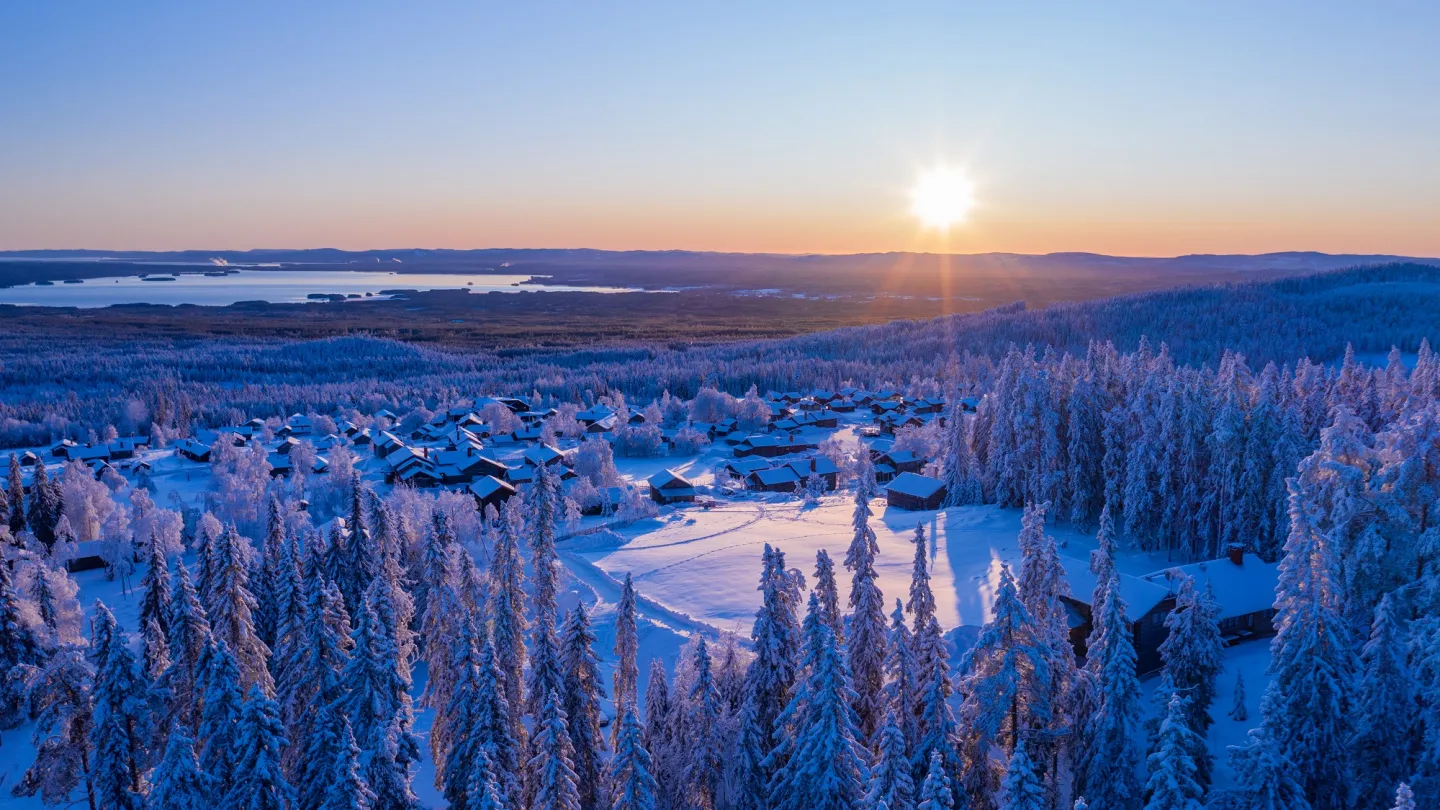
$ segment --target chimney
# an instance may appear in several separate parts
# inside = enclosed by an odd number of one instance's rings
[[[1232,543],[1227,548],[1227,556],[1231,563],[1237,566],[1243,566],[1243,561],[1244,549],[1242,545],[1237,543]]]

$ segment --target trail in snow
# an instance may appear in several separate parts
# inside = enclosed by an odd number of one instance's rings
[[[612,611],[618,603],[623,586],[621,582],[595,565],[574,553],[561,551],[559,557],[573,576],[596,595],[600,606]],[[639,615],[660,627],[686,637],[696,633],[702,633],[709,636],[718,636],[719,632],[715,627],[667,607],[637,592],[637,611]]]

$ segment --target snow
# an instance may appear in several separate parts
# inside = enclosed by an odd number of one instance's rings
[[[933,495],[944,485],[940,480],[910,472],[903,472],[886,485],[886,490],[912,496],[923,499]]]

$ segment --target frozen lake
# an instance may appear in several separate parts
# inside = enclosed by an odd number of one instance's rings
[[[150,269],[147,280],[136,275],[87,279],[80,283],[30,284],[0,289],[0,304],[92,308],[121,304],[185,304],[223,306],[242,301],[265,301],[273,303],[305,302],[312,295],[338,295],[378,298],[386,290],[466,289],[476,293],[491,292],[511,293],[546,291],[577,291],[607,293],[632,291],[624,288],[526,284],[531,275],[397,273],[384,271],[231,269],[223,275],[208,275],[198,272],[170,272],[168,268]]]

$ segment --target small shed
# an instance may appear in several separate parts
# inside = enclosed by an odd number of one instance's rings
[[[939,509],[946,495],[945,485],[941,480],[911,472],[902,472],[886,485],[887,504],[891,507],[919,511]]]
[[[483,512],[486,507],[493,505],[498,510],[505,501],[516,494],[516,488],[512,485],[493,476],[488,475],[467,486],[467,491],[475,497],[479,508]]]
[[[651,498],[658,503],[665,504],[680,502],[693,502],[696,497],[696,487],[692,482],[672,470],[666,469],[651,476],[648,480]]]

